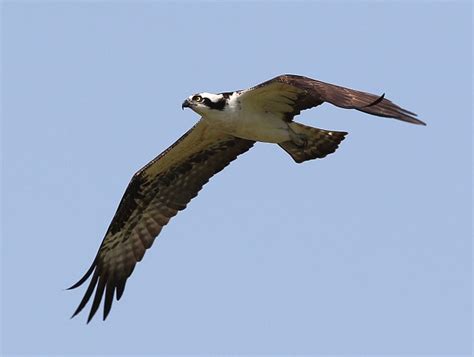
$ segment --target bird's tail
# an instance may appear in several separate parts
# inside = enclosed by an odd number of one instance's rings
[[[290,128],[303,143],[296,143],[292,140],[278,144],[298,163],[301,163],[308,160],[319,158],[323,158],[329,154],[335,152],[338,147],[340,142],[344,139],[348,132],[330,131],[311,127],[294,122],[289,123]]]

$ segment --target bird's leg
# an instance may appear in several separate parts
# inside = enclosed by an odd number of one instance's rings
[[[291,141],[298,147],[303,148],[307,146],[307,141],[308,143],[307,136],[303,134],[298,134],[293,131],[289,126],[288,129]]]

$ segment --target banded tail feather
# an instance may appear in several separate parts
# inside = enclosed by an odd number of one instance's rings
[[[327,155],[335,152],[341,142],[348,133],[347,132],[331,131],[308,126],[294,122],[288,124],[295,134],[304,137],[306,142],[303,146],[298,146],[292,141],[281,143],[278,145],[282,148],[293,158],[296,163],[301,163],[309,160],[326,157]]]

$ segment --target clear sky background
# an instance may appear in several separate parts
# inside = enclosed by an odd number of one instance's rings
[[[11,1],[2,3],[2,350],[4,354],[197,354],[220,353],[249,354],[471,354],[471,250],[472,5],[468,2],[225,2],[35,2]],[[121,301],[115,304],[105,324],[99,315],[87,326],[85,313],[69,320],[85,290],[64,291],[88,269],[132,174],[182,135],[199,118],[191,111],[181,111],[182,100],[198,91],[220,92],[245,88],[284,73],[295,73],[385,96],[417,114],[429,124],[426,128],[325,105],[303,113],[297,120],[319,127],[350,132],[335,155],[298,165],[277,146],[261,143],[211,180],[189,207],[170,222],[134,272]]]

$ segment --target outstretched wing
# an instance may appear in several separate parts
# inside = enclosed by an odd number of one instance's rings
[[[281,75],[249,89],[241,91],[240,101],[251,106],[265,106],[264,110],[281,112],[286,120],[290,121],[303,110],[311,108],[327,102],[339,107],[347,109],[354,109],[378,116],[392,118],[416,124],[427,125],[420,120],[415,118],[416,114],[400,107],[384,97],[339,86],[297,75]]]
[[[115,293],[118,301],[122,296],[127,278],[130,276],[135,266],[143,257],[146,249],[150,248],[159,232],[179,210],[183,210],[191,199],[196,196],[204,184],[215,174],[220,171],[238,156],[251,148],[255,142],[227,135],[209,126],[201,120],[175,143],[134,175],[126,190],[92,265],[83,277],[69,289],[77,288],[93,275],[83,298],[73,315],[77,315],[85,306],[96,289],[88,319],[88,323],[93,318],[105,294],[103,320],[108,316]]]

